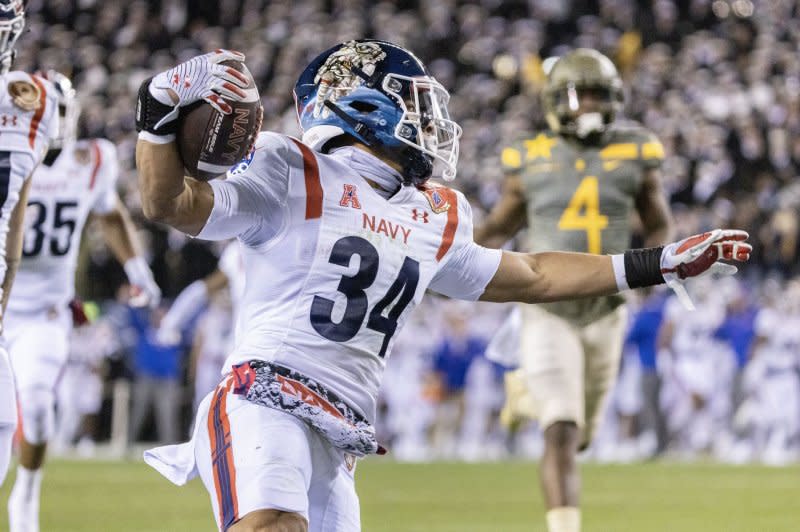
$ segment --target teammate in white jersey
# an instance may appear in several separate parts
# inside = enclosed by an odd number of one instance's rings
[[[776,308],[767,307],[758,312],[755,323],[757,338],[748,372],[759,376],[759,385],[753,390],[755,402],[758,406],[754,439],[756,450],[761,460],[768,464],[783,465],[797,459],[797,437],[800,432],[800,380],[797,373],[800,368],[800,280],[788,281]]]
[[[523,254],[483,248],[473,242],[470,206],[461,192],[427,183],[430,176],[455,177],[460,128],[447,114],[448,93],[409,51],[383,41],[363,40],[342,43],[321,54],[304,71],[295,87],[298,116],[304,133],[302,141],[275,133],[261,133],[248,168],[236,176],[205,182],[183,178],[183,166],[174,143],[178,108],[203,99],[224,113],[232,111],[225,101],[250,98],[240,73],[219,63],[244,60],[241,54],[222,50],[199,56],[144,82],[139,92],[137,162],[145,215],[201,239],[239,238],[247,286],[240,310],[238,344],[227,360],[224,380],[200,405],[191,442],[146,451],[145,460],[178,485],[199,474],[209,492],[220,531],[356,531],[361,528],[353,477],[356,457],[380,451],[372,425],[382,372],[396,333],[428,288],[454,298],[534,302],[612,293],[624,288],[647,285],[732,267],[716,261],[723,257],[746,260],[750,249],[744,232],[718,230],[661,248],[632,251],[616,256],[557,253]]]
[[[44,79],[18,71],[9,71],[15,54],[14,46],[23,30],[25,21],[24,4],[22,0],[0,0],[0,278],[2,282],[2,308],[5,309],[21,253],[23,220],[31,174],[43,157],[52,137],[56,134],[58,126],[57,102],[54,88]],[[16,393],[11,367],[4,340],[0,337],[0,484],[4,480],[9,464],[13,437],[17,424]]]
[[[169,310],[162,320],[158,333],[158,340],[165,344],[177,344],[180,340],[182,333],[190,322],[194,318],[206,307],[212,296],[222,290],[229,289],[230,297],[234,319],[237,314],[238,308],[244,294],[244,266],[239,244],[231,241],[224,249],[220,257],[217,268],[207,276],[188,285],[175,299]],[[231,340],[236,336],[230,335]]]
[[[61,117],[61,127],[41,165],[35,170],[28,199],[23,250],[14,292],[10,298],[6,314],[8,346],[16,382],[23,436],[15,484],[8,503],[11,532],[38,532],[39,491],[46,445],[54,433],[56,385],[68,359],[72,316],[69,305],[74,296],[74,281],[81,235],[88,216],[93,213],[98,219],[105,242],[123,266],[130,282],[137,290],[136,301],[157,305],[161,295],[146,261],[139,251],[140,245],[128,212],[119,199],[116,190],[118,166],[115,146],[106,139],[75,140],[78,112],[75,92],[69,79],[53,70],[44,75],[54,86]]]
[[[174,345],[179,343],[190,322],[204,311],[203,316],[199,318],[193,340],[192,363],[195,394],[193,404],[195,411],[208,392],[216,386],[219,372],[225,357],[234,346],[236,318],[239,304],[244,294],[244,268],[238,242],[233,241],[225,247],[220,257],[217,268],[207,276],[190,284],[179,294],[162,320],[157,333],[158,341],[166,345]],[[218,359],[224,353],[223,360]]]

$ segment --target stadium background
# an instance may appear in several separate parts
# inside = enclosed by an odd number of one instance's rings
[[[132,111],[139,83],[154,73],[201,52],[220,47],[242,50],[261,90],[265,112],[264,128],[297,135],[291,88],[304,63],[334,43],[356,37],[382,38],[409,47],[429,64],[433,73],[452,93],[450,112],[464,128],[457,186],[470,197],[478,219],[498,197],[501,184],[499,149],[543,123],[537,95],[543,81],[542,60],[577,46],[592,47],[615,59],[626,85],[626,117],[640,121],[658,135],[667,150],[663,173],[680,237],[717,225],[748,229],[755,247],[753,259],[733,284],[694,287],[695,297],[723,316],[737,304],[752,310],[749,329],[760,309],[796,314],[800,296],[790,281],[799,271],[800,143],[800,6],[790,0],[626,0],[432,1],[418,2],[221,0],[217,2],[166,0],[111,2],[100,0],[29,0],[28,31],[20,40],[15,68],[29,71],[54,68],[73,77],[82,106],[81,137],[107,137],[117,145],[122,171],[118,188],[145,236],[147,256],[167,300],[215,268],[221,246],[192,240],[143,220],[134,167],[135,134]],[[537,456],[538,442],[535,427],[514,440],[494,421],[501,400],[500,370],[477,357],[451,364],[441,360],[441,345],[460,330],[485,342],[508,309],[492,305],[466,306],[436,299],[420,308],[390,363],[382,434],[395,444],[395,457],[410,460],[447,459],[480,460]],[[88,227],[77,282],[82,298],[98,303],[101,326],[76,339],[74,364],[103,374],[103,410],[95,436],[102,443],[111,436],[114,384],[137,379],[137,332],[128,325],[122,269],[103,247],[93,226]],[[669,458],[713,458],[736,462],[760,460],[783,464],[797,460],[800,390],[797,374],[800,344],[791,347],[790,384],[783,405],[798,419],[777,418],[765,431],[784,430],[783,454],[764,455],[771,433],[759,435],[757,422],[733,411],[746,397],[724,401],[720,411],[700,424],[748,443],[736,452],[719,453],[714,438],[697,448],[690,435],[675,429]],[[182,438],[190,419],[193,395],[188,353],[195,330],[187,330],[183,349],[173,353],[177,374],[169,376],[182,393],[181,426],[165,437],[150,421],[130,439]],[[596,450],[595,459],[624,460],[646,456],[648,449],[621,453],[620,412],[612,408],[604,453]],[[705,345],[735,370],[736,354],[710,332]],[[758,410],[759,389],[770,386],[766,370],[749,378],[754,408]],[[464,389],[451,394],[436,370],[459,373]],[[719,395],[732,395],[733,375],[713,385]],[[528,495],[537,498],[531,468]],[[465,403],[474,415],[458,416]],[[637,364],[635,351],[625,358]],[[688,417],[683,426],[698,422]]]

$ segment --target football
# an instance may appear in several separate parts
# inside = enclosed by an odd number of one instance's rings
[[[225,173],[248,154],[253,145],[261,127],[262,111],[259,92],[246,66],[240,61],[226,61],[220,64],[232,67],[246,75],[251,81],[246,89],[247,97],[245,101],[236,102],[226,101],[232,106],[232,113],[228,115],[221,114],[207,102],[201,101],[185,108],[180,114],[177,138],[178,149],[187,175],[199,180],[207,181]]]

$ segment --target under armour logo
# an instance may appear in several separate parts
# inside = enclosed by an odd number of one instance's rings
[[[356,209],[361,209],[360,202],[358,198],[356,186],[351,184],[344,184],[343,187],[344,189],[342,197],[340,201],[340,205],[344,207],[350,206]]]
[[[418,221],[421,217],[422,222],[424,223],[428,223],[428,214],[430,214],[426,211],[420,211],[416,208],[412,209],[412,218],[414,221]]]
[[[178,73],[173,74],[172,83],[175,87],[181,84],[181,79]],[[187,89],[191,87],[191,79],[188,75],[183,78],[183,84],[184,88],[188,88]]]
[[[3,127],[12,126],[12,127],[17,126],[17,117],[18,116],[14,115],[9,116],[10,115],[5,115],[0,116],[0,123],[1,121]]]

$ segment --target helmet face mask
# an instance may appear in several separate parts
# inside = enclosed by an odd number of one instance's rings
[[[15,54],[14,47],[24,28],[25,24],[24,0],[0,0],[0,74],[5,74],[10,70]]]
[[[447,109],[449,95],[442,85],[429,75],[423,64],[407,50],[387,42],[371,40],[346,41],[315,58],[301,75],[294,90],[298,119],[303,132],[303,141],[321,152],[332,139],[347,135],[403,166],[403,177],[406,182],[422,183],[434,174],[449,180],[455,177],[461,128],[450,118]]]
[[[438,173],[446,180],[452,180],[455,176],[459,150],[460,126],[450,118],[448,110],[449,94],[444,87],[432,78],[415,78],[394,74],[387,74],[383,81],[383,88],[386,94],[393,98],[403,112],[395,127],[394,138],[432,158],[434,166],[433,173]]]
[[[558,59],[554,64],[547,76],[547,83],[542,95],[542,102],[548,124],[554,132],[585,138],[593,133],[599,133],[605,130],[622,111],[624,98],[621,79],[613,63],[606,57],[594,50],[586,49],[578,49]],[[590,107],[584,108],[588,101]]]

